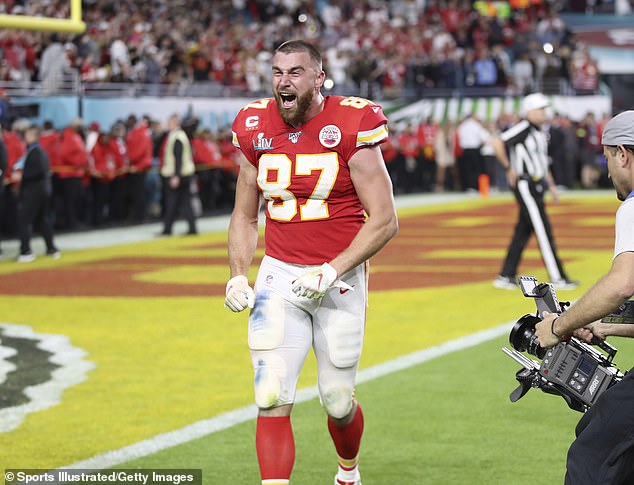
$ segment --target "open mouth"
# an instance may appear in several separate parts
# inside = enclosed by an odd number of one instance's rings
[[[280,92],[280,97],[283,109],[289,109],[294,107],[296,103],[297,96],[295,94],[281,93]]]

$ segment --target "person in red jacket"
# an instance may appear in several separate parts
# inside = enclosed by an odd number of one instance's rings
[[[111,220],[115,222],[124,222],[128,217],[129,210],[128,206],[127,173],[128,175],[129,162],[125,140],[126,134],[125,124],[121,121],[117,121],[113,125],[110,132],[110,146],[114,155],[115,169],[114,178],[111,185],[110,196],[110,208],[109,215]]]
[[[17,211],[16,187],[11,178],[13,168],[18,160],[26,154],[26,145],[22,138],[22,133],[26,127],[23,120],[17,120],[12,123],[11,130],[6,130],[2,132],[2,136],[7,154],[7,166],[0,178],[0,183],[5,184],[5,196],[2,202],[3,208],[4,224],[7,233],[12,233],[16,231]]]
[[[130,115],[127,120],[126,150],[129,162],[126,178],[126,186],[128,193],[128,198],[130,205],[128,213],[131,221],[137,223],[141,222],[145,219],[146,211],[146,192],[145,188],[147,175],[152,163],[153,142],[150,133],[150,128],[144,119],[138,120],[135,115]]]
[[[19,120],[14,122],[11,130],[7,130],[3,131],[3,138],[7,153],[7,169],[4,176],[5,180],[5,183],[10,183],[10,177],[12,169],[15,164],[26,152],[26,145],[21,136],[21,121]]]
[[[39,137],[39,143],[42,148],[48,154],[50,171],[52,176],[52,191],[51,210],[54,215],[61,213],[63,205],[62,201],[60,180],[58,176],[58,171],[60,163],[60,150],[61,136],[59,131],[55,129],[52,120],[45,120],[42,126],[42,130]]]
[[[3,136],[0,136],[0,225],[0,229],[3,229],[4,223],[4,218],[5,208],[6,204],[4,191],[5,185],[2,179],[7,168],[7,152]],[[4,258],[3,257],[2,251],[0,248],[0,259]],[[2,134],[2,126],[0,122],[0,135]]]
[[[232,208],[234,203],[237,178],[239,171],[239,165],[240,155],[233,145],[231,132],[221,131],[216,135],[215,140],[218,145],[221,156],[220,163],[222,177],[221,182],[221,193],[219,197],[219,206],[225,208]]]
[[[196,172],[200,200],[204,211],[216,209],[217,205],[217,200],[221,189],[220,187],[222,178],[221,157],[220,150],[209,129],[204,129],[197,132],[192,140],[192,147]]]
[[[84,140],[82,136],[83,128],[83,121],[78,117],[70,123],[62,132],[60,144],[60,158],[56,173],[60,181],[60,187],[63,204],[62,211],[63,225],[66,229],[72,230],[78,228],[82,194],[82,180],[88,169],[88,156]]]
[[[415,125],[409,125],[397,138],[397,142],[400,150],[405,160],[403,174],[403,188],[406,193],[414,192],[420,190],[421,170],[421,158],[422,148],[420,144],[420,140],[417,133],[418,129]]]
[[[115,176],[117,164],[116,162],[117,154],[114,147],[111,143],[111,139],[108,133],[101,133],[100,127],[96,124],[95,128],[98,133],[98,137],[89,154],[89,163],[90,185],[92,197],[92,206],[91,223],[96,226],[101,226],[107,219],[109,215],[110,189]]]

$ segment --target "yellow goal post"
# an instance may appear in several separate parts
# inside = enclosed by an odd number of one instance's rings
[[[86,24],[82,21],[81,14],[81,0],[70,0],[70,19],[43,17],[16,15],[0,14],[0,28],[58,32],[67,33],[83,33],[86,29]]]

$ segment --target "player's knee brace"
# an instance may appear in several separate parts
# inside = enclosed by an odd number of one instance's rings
[[[255,371],[254,380],[255,402],[258,408],[263,409],[268,409],[285,403],[285,393],[282,385],[285,375],[285,369],[284,362],[280,359],[273,356],[267,356],[259,359]]]
[[[320,398],[322,405],[330,417],[337,419],[341,419],[347,416],[351,412],[353,405],[353,388],[341,385],[337,386],[327,387],[320,391]]]
[[[285,319],[283,301],[281,297],[273,292],[261,290],[257,296],[254,308],[249,318],[248,343],[250,349],[256,351],[267,350],[271,350],[277,347],[283,342],[284,336],[284,326]]]
[[[329,355],[330,360],[335,367],[344,368],[355,366],[360,359],[363,343],[364,330],[362,321],[357,318],[353,318],[346,314],[336,316],[330,323],[327,332]]]

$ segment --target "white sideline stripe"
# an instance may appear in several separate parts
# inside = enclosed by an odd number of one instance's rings
[[[202,420],[173,431],[159,434],[153,437],[119,449],[107,452],[79,462],[59,468],[60,469],[91,469],[98,470],[113,467],[129,461],[147,456],[160,451],[186,443],[213,433],[224,430],[257,417],[257,409],[255,405],[250,405],[228,412],[219,415],[213,418]],[[510,322],[495,327],[449,341],[436,346],[402,356],[392,360],[359,371],[357,381],[359,383],[367,382],[439,357],[483,343],[508,333],[514,322]],[[295,403],[308,401],[317,397],[318,393],[317,386],[298,390]]]

